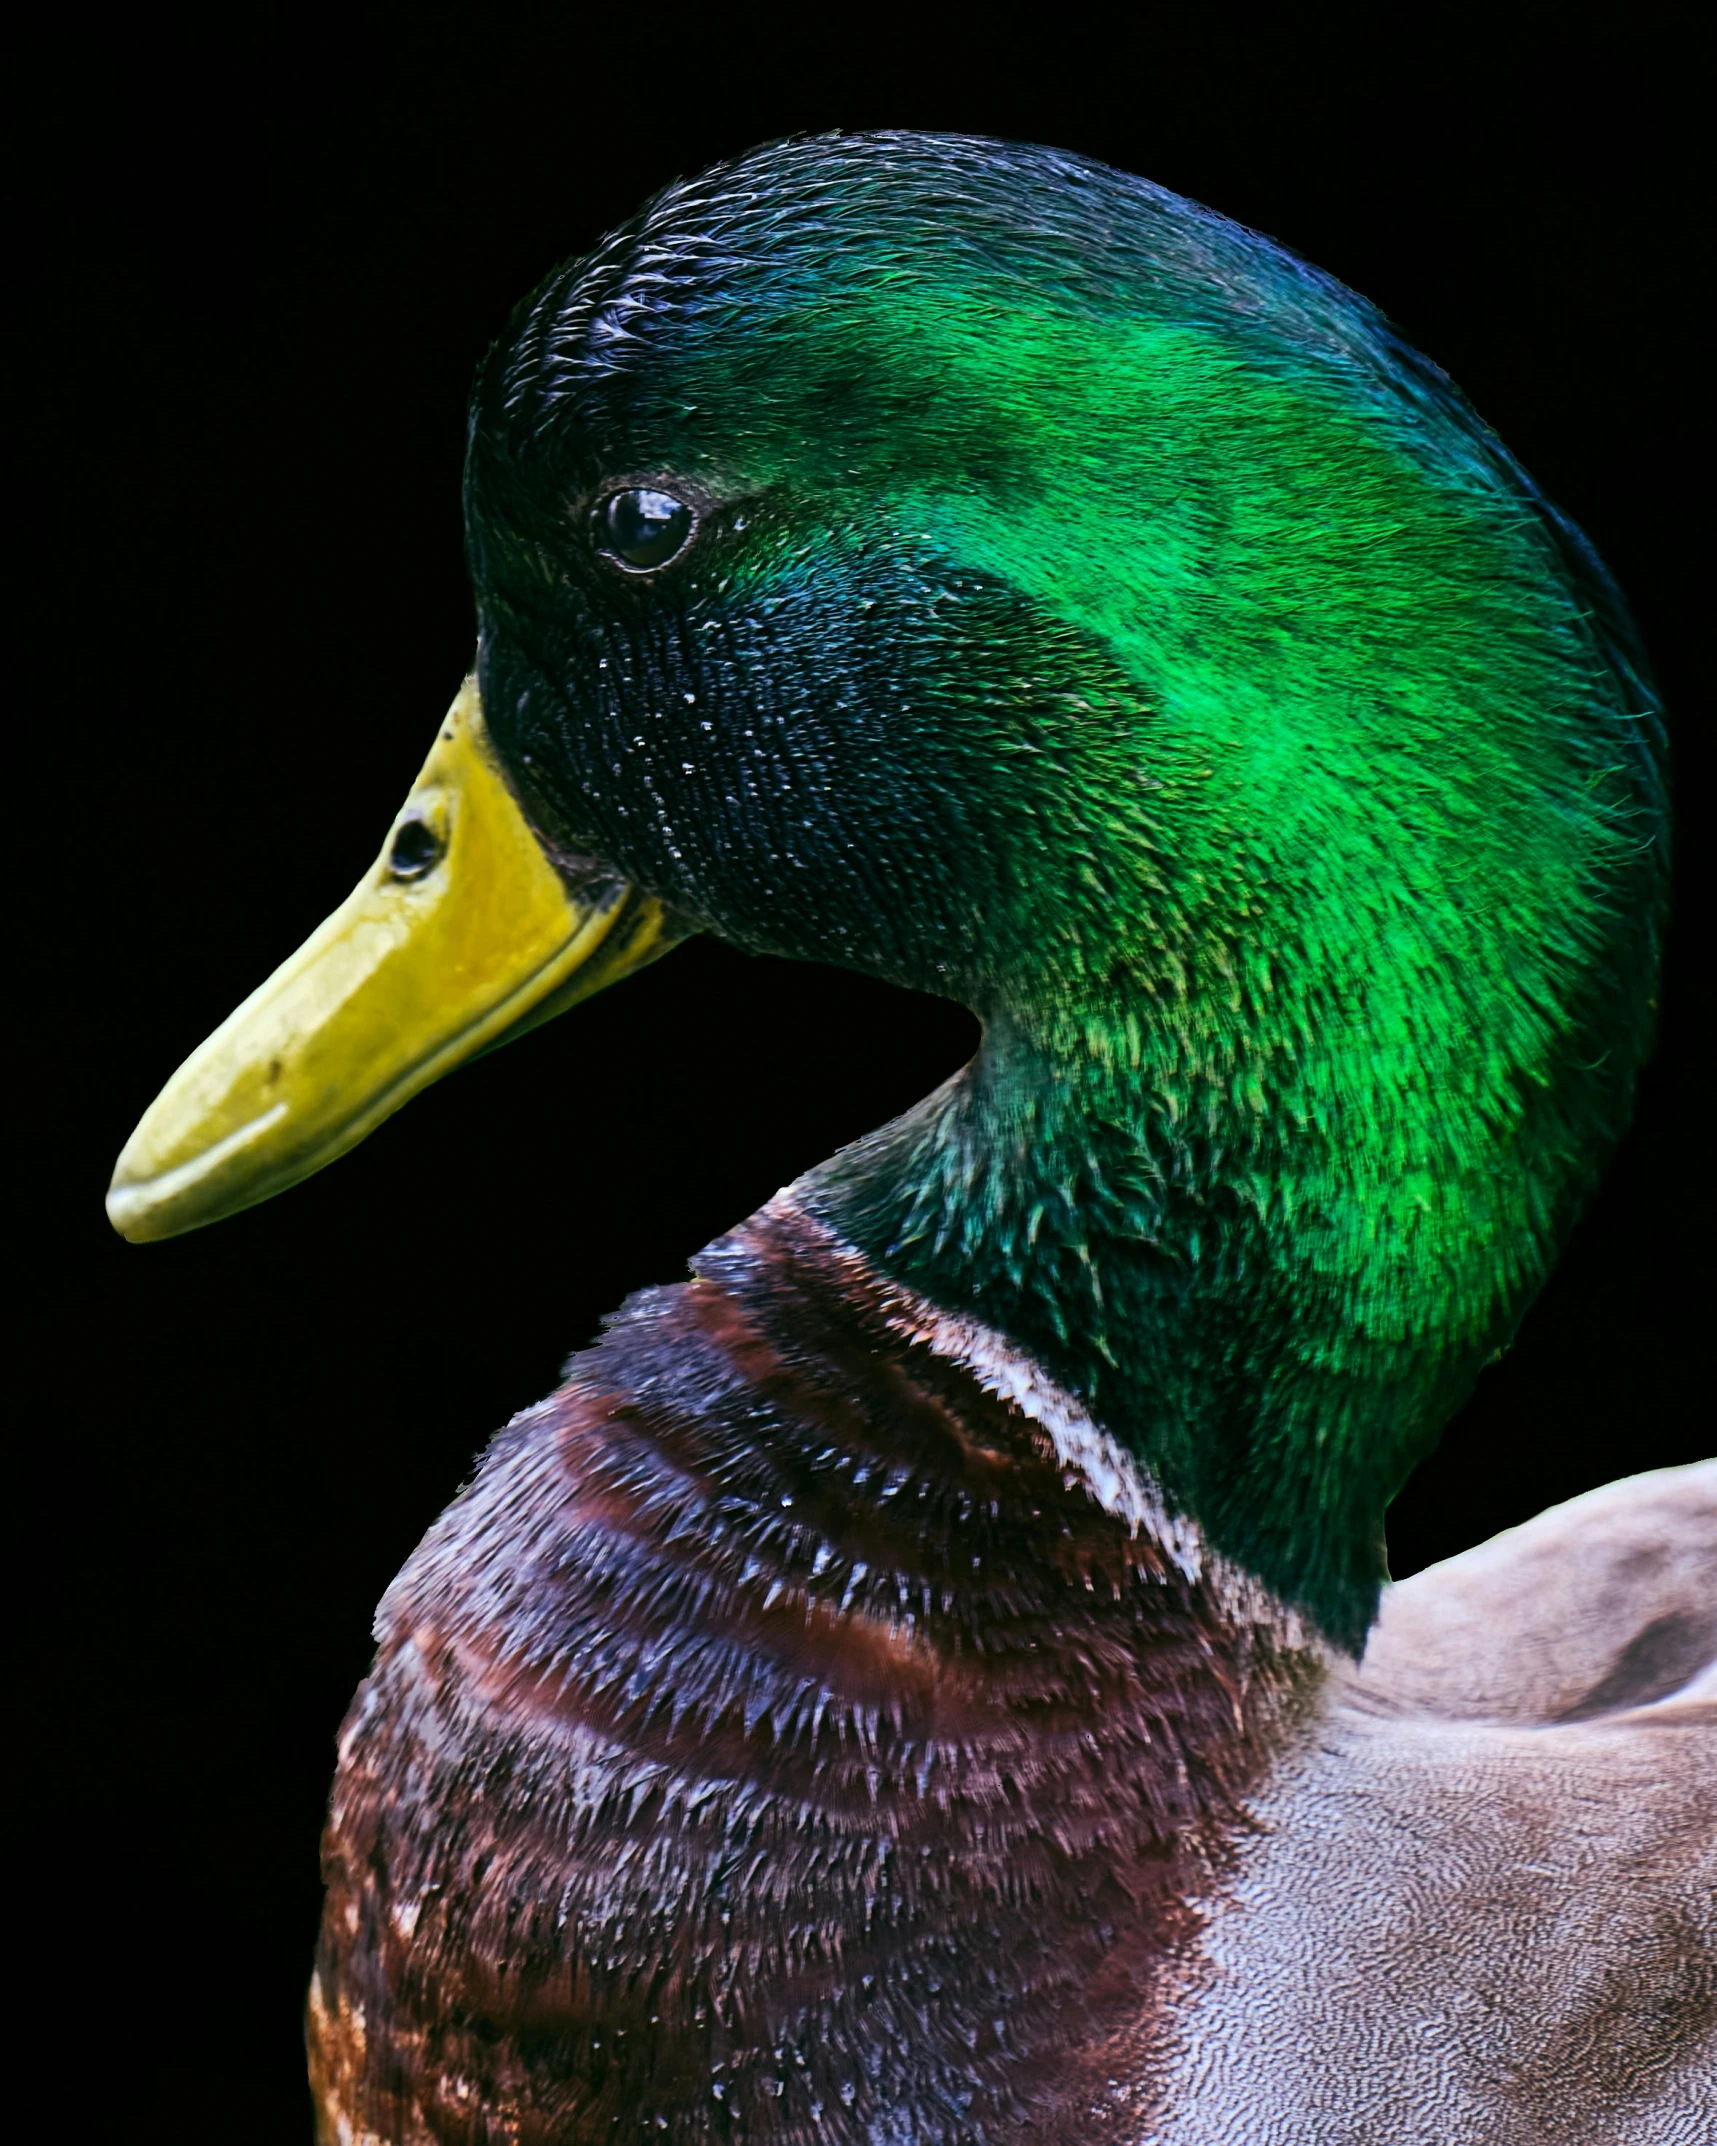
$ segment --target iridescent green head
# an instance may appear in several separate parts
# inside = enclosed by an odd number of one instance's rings
[[[1448,384],[1365,303],[1265,240],[1143,182],[1065,155],[956,137],[885,135],[788,142],[673,189],[530,299],[484,368],[473,403],[466,503],[488,731],[539,829],[745,948],[840,963],[964,1000],[985,1022],[979,1058],[924,1106],[815,1173],[802,1195],[901,1281],[1001,1329],[1072,1386],[1221,1546],[1356,1645],[1376,1599],[1383,1506],[1519,1318],[1623,1123],[1649,1031],[1665,856],[1658,717],[1623,608],[1599,563]]]
[[[1372,1614],[1384,1505],[1521,1314],[1623,1122],[1649,1029],[1665,849],[1657,715],[1623,610],[1600,564],[1450,387],[1361,300],[1268,242],[1157,188],[1066,155],[963,139],[892,135],[789,142],[666,192],[594,255],[549,280],[487,363],[473,406],[467,501],[485,709],[506,763],[543,826],[745,947],[847,964],[964,1000],[986,1023],[981,1055],[951,1088],[814,1176],[805,1193],[890,1271],[1041,1354],[1227,1548],[1354,1643]]]

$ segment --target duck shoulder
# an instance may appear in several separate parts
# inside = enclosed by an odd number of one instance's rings
[[[1717,1689],[1709,1636],[1717,1552],[1717,1470],[1707,1463],[1610,1484],[1393,1588],[1362,1666],[1331,1677],[1315,1736],[1274,1775],[1252,1807],[1257,1829],[1203,1931],[1191,1977],[1166,2000],[1175,2040],[1165,2062],[1161,2036],[1105,2112],[1108,2136],[1138,2146],[1288,2146],[1384,2138],[1400,2146],[1699,2146],[1717,2136]]]
[[[1639,1475],[1598,1488],[1387,1589],[1353,1695],[1356,1702],[1405,1713],[1529,1724],[1574,1723],[1645,1706],[1685,1693],[1684,1704],[1717,1704],[1717,1684],[1705,1689],[1717,1657],[1717,1460]]]

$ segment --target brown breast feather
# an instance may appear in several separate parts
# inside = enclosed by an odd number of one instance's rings
[[[554,1396],[509,1426],[385,1597],[377,1662],[346,1722],[324,1853],[328,1899],[311,2000],[312,2065],[326,2140],[520,2146],[665,2133],[676,2140],[943,2141],[1085,2135],[1112,2035],[1147,2064],[1151,2021],[1246,1822],[1242,1803],[1306,1715],[1321,1660],[1267,1604],[1102,1509],[1036,1425],[892,1316],[889,1291],[806,1218],[780,1202],[699,1258],[692,1283],[636,1296]]]

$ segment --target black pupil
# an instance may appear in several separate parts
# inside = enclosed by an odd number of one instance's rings
[[[612,495],[600,511],[599,524],[603,548],[630,567],[645,569],[663,564],[680,550],[689,535],[692,519],[690,508],[670,494],[646,488],[628,488]]]
[[[433,828],[421,820],[409,820],[400,826],[395,835],[389,859],[390,869],[395,877],[410,878],[421,876],[431,868],[439,856],[441,844]]]

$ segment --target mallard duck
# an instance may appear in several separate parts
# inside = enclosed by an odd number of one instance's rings
[[[175,1075],[119,1159],[109,1213],[134,1240],[207,1224],[318,1170],[441,1074],[708,931],[754,952],[837,963],[964,1002],[983,1023],[972,1063],[914,1110],[810,1173],[693,1260],[688,1282],[634,1295],[551,1397],[508,1425],[382,1601],[376,1662],[344,1725],[325,1847],[327,1907],[309,2003],[311,2068],[327,2142],[1107,2140],[1211,2145],[1706,2140],[1715,2134],[1717,1470],[1624,1481],[1404,1584],[1386,1587],[1384,1508],[1531,1301],[1622,1126],[1650,1033],[1666,849],[1659,710],[1625,610],[1601,563],[1446,381],[1359,298],[1266,240],[1161,189],[1070,155],[962,138],[887,134],[789,141],[672,188],[524,303],[475,385],[465,493],[478,655],[375,867],[344,906]]]

